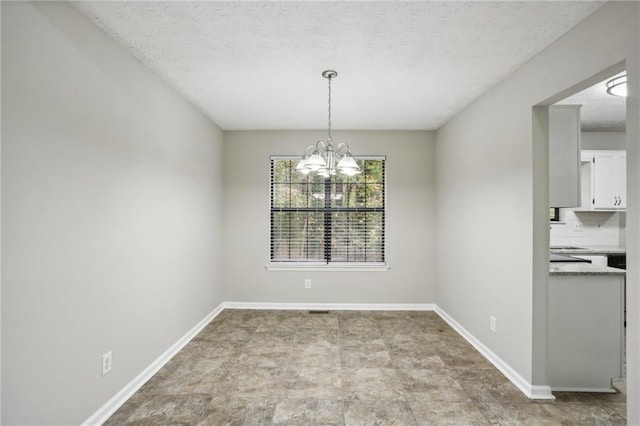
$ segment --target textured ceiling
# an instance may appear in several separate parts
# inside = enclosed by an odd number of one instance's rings
[[[609,79],[605,80],[559,102],[557,104],[583,105],[580,112],[581,118],[581,127],[583,131],[625,131],[626,127],[626,98],[609,95],[606,91],[606,83]],[[626,74],[623,72],[613,77],[615,77]]]
[[[344,129],[436,129],[475,99],[601,6],[604,2],[580,1],[519,2],[457,1],[431,2],[206,2],[202,1],[154,2],[83,1],[74,5],[204,112],[223,129],[313,129],[326,127],[327,81],[320,76],[324,69],[336,69],[340,75],[333,82],[333,126]]]

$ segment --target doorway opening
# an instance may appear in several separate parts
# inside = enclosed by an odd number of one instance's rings
[[[552,392],[561,388],[549,375],[557,375],[552,368],[554,349],[550,329],[550,318],[555,321],[553,300],[556,296],[550,287],[561,269],[550,263],[550,253],[561,254],[589,261],[595,272],[598,267],[604,272],[609,267],[608,258],[614,259],[625,253],[626,241],[626,155],[626,98],[613,96],[607,92],[606,82],[625,73],[625,63],[621,62],[533,107],[533,135],[535,158],[545,164],[546,172],[537,183],[548,186],[544,197],[534,198],[534,229],[549,229],[547,235],[534,235],[534,370],[533,379],[536,384],[548,386]],[[621,270],[619,338],[618,374],[612,374],[614,389],[625,392],[624,380],[626,372],[625,355],[626,351],[624,314],[626,306],[624,271]],[[553,140],[554,124],[553,109],[569,110],[572,121],[562,129],[566,134],[573,125],[576,139],[569,146],[561,145],[559,151]],[[599,392],[607,391],[606,386],[598,388],[585,386],[566,386],[567,390]],[[600,202],[607,188],[612,194],[611,205]],[[603,170],[606,165],[612,177],[607,181]],[[594,157],[600,163],[597,172],[593,164]],[[564,169],[552,170],[559,164],[565,164]],[[558,164],[553,163],[564,155]]]

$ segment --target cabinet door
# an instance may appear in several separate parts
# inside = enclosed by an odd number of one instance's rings
[[[626,152],[616,153],[614,160],[614,166],[616,175],[615,190],[618,200],[616,208],[626,208]]]
[[[614,158],[614,153],[610,151],[601,151],[595,153],[594,157],[593,178],[593,208],[615,208],[617,203],[616,178],[616,164]]]
[[[580,207],[580,105],[575,105],[549,106],[549,199],[551,207]]]

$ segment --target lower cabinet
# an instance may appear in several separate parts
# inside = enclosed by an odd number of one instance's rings
[[[553,391],[599,392],[613,392],[612,379],[623,377],[623,359],[624,355],[623,342],[623,318],[624,274],[608,275],[595,274],[591,275],[552,275],[549,279],[548,381]]]

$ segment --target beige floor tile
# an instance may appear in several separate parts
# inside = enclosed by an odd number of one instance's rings
[[[268,398],[243,398],[224,396],[220,396],[212,399],[205,412],[198,424],[200,426],[238,425],[249,426],[258,426],[270,424],[272,419],[275,405]]]
[[[391,368],[393,367],[390,355],[385,346],[373,345],[363,345],[363,348],[347,347],[343,347],[340,351],[342,368],[348,369],[353,368]]]
[[[283,385],[286,371],[284,368],[260,367],[253,366],[249,367],[242,365],[236,365],[227,375],[224,380],[224,384],[230,395],[235,397],[256,398],[277,397],[281,396],[284,391]]]
[[[460,426],[464,425],[475,426],[481,426],[490,425],[489,421],[485,418],[479,409],[476,405],[468,402],[432,402],[427,404],[410,401],[410,403],[417,425],[422,426],[430,425],[445,426]]]
[[[423,403],[427,404],[431,402],[466,402],[471,400],[460,384],[445,371],[424,369],[398,369],[403,389],[408,399],[415,404]]]
[[[290,354],[289,365],[299,367],[321,368],[332,369],[339,369],[341,364],[340,355],[340,348],[336,345],[330,345],[324,344],[320,345],[296,344],[291,350]]]
[[[343,409],[341,400],[322,400],[287,399],[275,402],[275,409],[271,424],[278,425],[343,425]]]
[[[197,424],[212,398],[207,395],[192,394],[183,396],[169,395],[158,395],[150,397],[134,411],[126,422],[134,424],[136,423],[165,424]]]
[[[407,399],[403,391],[402,384],[396,369],[390,368],[352,368],[352,369],[342,369],[342,377],[345,399],[354,400],[373,400],[402,401]]]
[[[409,426],[416,425],[416,421],[409,405],[406,401],[387,401],[375,400],[371,401],[365,400],[348,400],[344,402],[344,426],[365,426],[374,425],[397,426]]]
[[[338,400],[343,398],[343,388],[342,379],[339,368],[314,367],[300,366],[291,366],[287,369],[284,384],[286,398],[301,399],[313,399]]]
[[[561,419],[553,416],[544,408],[543,404],[519,403],[502,402],[502,403],[493,402],[491,403],[479,403],[478,406],[483,414],[492,424],[501,425],[548,426],[559,426],[563,424]]]

